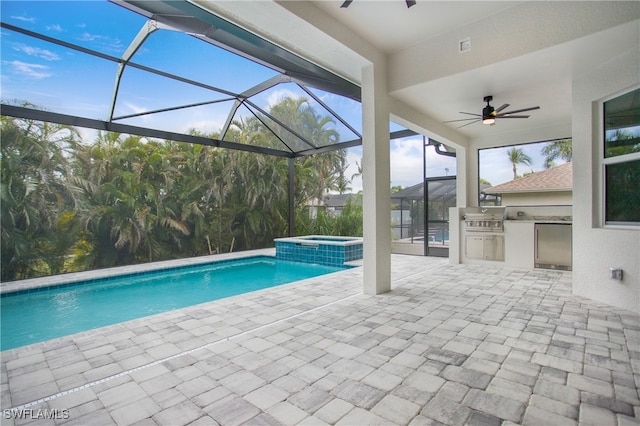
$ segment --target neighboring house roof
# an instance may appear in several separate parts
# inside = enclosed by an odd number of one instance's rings
[[[444,179],[442,180],[433,180],[429,182],[429,201],[440,201],[444,198],[448,201],[455,201],[456,197],[456,179]],[[422,183],[417,184],[403,189],[391,194],[391,200],[400,200],[404,199],[415,200],[423,200],[424,184]],[[481,184],[480,187],[482,191],[490,185]]]
[[[324,205],[327,207],[340,208],[345,206],[350,198],[357,194],[329,194],[324,197]]]
[[[521,193],[519,192],[542,192],[565,191],[572,191],[573,187],[572,170],[572,163],[567,163],[556,167],[529,175],[486,189],[484,192],[488,194]]]

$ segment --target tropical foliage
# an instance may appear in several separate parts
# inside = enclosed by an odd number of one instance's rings
[[[517,165],[522,164],[531,165],[532,161],[531,157],[524,152],[521,148],[513,147],[507,151],[507,155],[512,165],[513,175],[514,180],[518,178],[517,171]]]
[[[288,159],[252,153],[170,141],[148,140],[140,136],[101,132],[91,141],[82,141],[79,130],[72,127],[2,116],[1,140],[2,182],[2,281],[67,272],[273,246],[273,238],[288,235]],[[295,183],[294,208],[299,232],[353,235],[362,235],[362,208],[357,202],[336,218],[324,214],[314,222],[309,219],[304,207],[309,199],[322,196],[331,190],[347,190],[348,184],[344,178],[346,151],[339,150],[294,159]],[[285,98],[270,111],[281,123],[322,146],[338,142],[339,136],[332,128],[330,118],[318,116],[303,98],[297,99]],[[272,147],[278,142],[276,136],[266,130],[262,120],[253,117],[234,122],[230,130],[232,139],[240,143]]]
[[[61,272],[64,259],[56,254],[66,251],[73,242],[67,236],[74,223],[74,210],[78,205],[75,191],[67,178],[71,173],[67,155],[76,147],[79,140],[78,132],[70,127],[46,123],[18,120],[2,117],[1,126],[2,145],[1,158],[1,253],[2,279],[23,275],[34,271],[49,270],[53,273]]]
[[[541,154],[545,156],[545,161],[544,165],[546,169],[554,167],[555,160],[560,159],[566,162],[572,162],[572,139],[563,139],[548,143],[541,149]]]
[[[324,235],[347,236],[362,236],[363,228],[362,194],[358,194],[351,197],[341,211],[339,215],[335,215],[330,212],[322,210],[318,211],[316,217],[312,219],[308,214],[300,214],[296,216],[296,227],[295,231],[296,235]]]

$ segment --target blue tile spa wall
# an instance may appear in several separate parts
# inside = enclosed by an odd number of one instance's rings
[[[315,244],[308,244],[293,242],[284,242],[276,241],[276,257],[287,260],[330,265],[340,265],[355,260],[362,259],[362,255],[363,251],[362,244],[343,245]]]

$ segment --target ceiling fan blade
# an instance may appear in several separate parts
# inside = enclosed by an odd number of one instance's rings
[[[504,104],[498,108],[494,110],[494,112],[496,115],[500,113],[503,110],[510,106],[510,104]]]
[[[415,0],[406,0],[406,4],[408,8],[412,7],[413,6],[417,3],[416,2]]]
[[[539,105],[534,107],[526,108],[522,109],[504,112],[499,115],[505,116],[503,115],[510,115],[516,113],[540,109]]]
[[[342,8],[346,8],[351,4],[353,0],[345,0],[340,7]]]
[[[459,119],[446,121],[443,121],[443,123],[459,122],[462,121],[479,120],[481,119],[479,118],[474,117],[474,118]]]
[[[461,114],[471,115],[479,117],[483,117],[481,116],[483,115],[474,113],[462,112],[458,112]]]
[[[475,120],[470,122],[457,127],[457,128],[461,128],[477,122],[481,122],[483,120],[479,119],[477,119]]]
[[[510,115],[499,115],[494,118],[501,118],[499,119],[506,118],[528,118],[531,116],[527,115],[514,115],[508,114]]]

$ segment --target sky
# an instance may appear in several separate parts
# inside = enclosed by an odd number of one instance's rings
[[[1,29],[1,56],[0,91],[3,102],[28,102],[48,110],[103,120],[109,117],[117,71],[117,64],[8,30]],[[105,0],[77,1],[14,1],[1,0],[0,4],[2,21],[118,58],[122,55],[147,19]],[[221,101],[215,104],[121,120],[126,124],[156,127],[164,130],[185,132],[193,128],[208,133],[219,131],[225,122],[231,103],[227,95],[168,79],[127,67],[120,83],[114,116],[121,116],[175,106],[215,100]],[[275,75],[275,71],[178,32],[158,31],[150,36],[133,58],[134,62],[234,92],[241,92]],[[421,182],[423,174],[423,141],[421,135],[390,141],[391,186],[409,187]],[[481,154],[481,177],[495,185],[510,180],[513,174],[505,152],[490,150]],[[315,94],[349,122],[357,131],[361,132],[361,108],[359,103],[330,93],[314,90]],[[267,109],[286,96],[308,96],[296,85],[290,83],[277,86],[251,99],[262,108]],[[455,159],[436,154],[433,147],[427,147],[427,177],[455,175]],[[348,178],[356,174],[362,157],[362,147],[348,149]],[[336,121],[336,129],[344,140],[352,140],[358,137]],[[530,156],[535,159],[532,170],[542,170],[542,160],[538,149],[531,148]],[[361,179],[356,176],[350,184],[354,193],[362,189]],[[319,111],[323,108],[313,101],[312,106]],[[240,117],[249,115],[248,111],[240,112]],[[399,126],[392,124],[390,129],[398,130]]]
[[[500,147],[479,150],[479,168],[480,178],[487,180],[493,186],[513,180],[513,166],[509,159],[507,151],[512,147]],[[533,172],[539,172],[545,170],[545,158],[540,151],[550,142],[538,142],[516,146],[532,159],[531,165],[521,164],[516,165],[518,177]],[[555,167],[564,163],[565,161],[559,159],[554,162]]]

